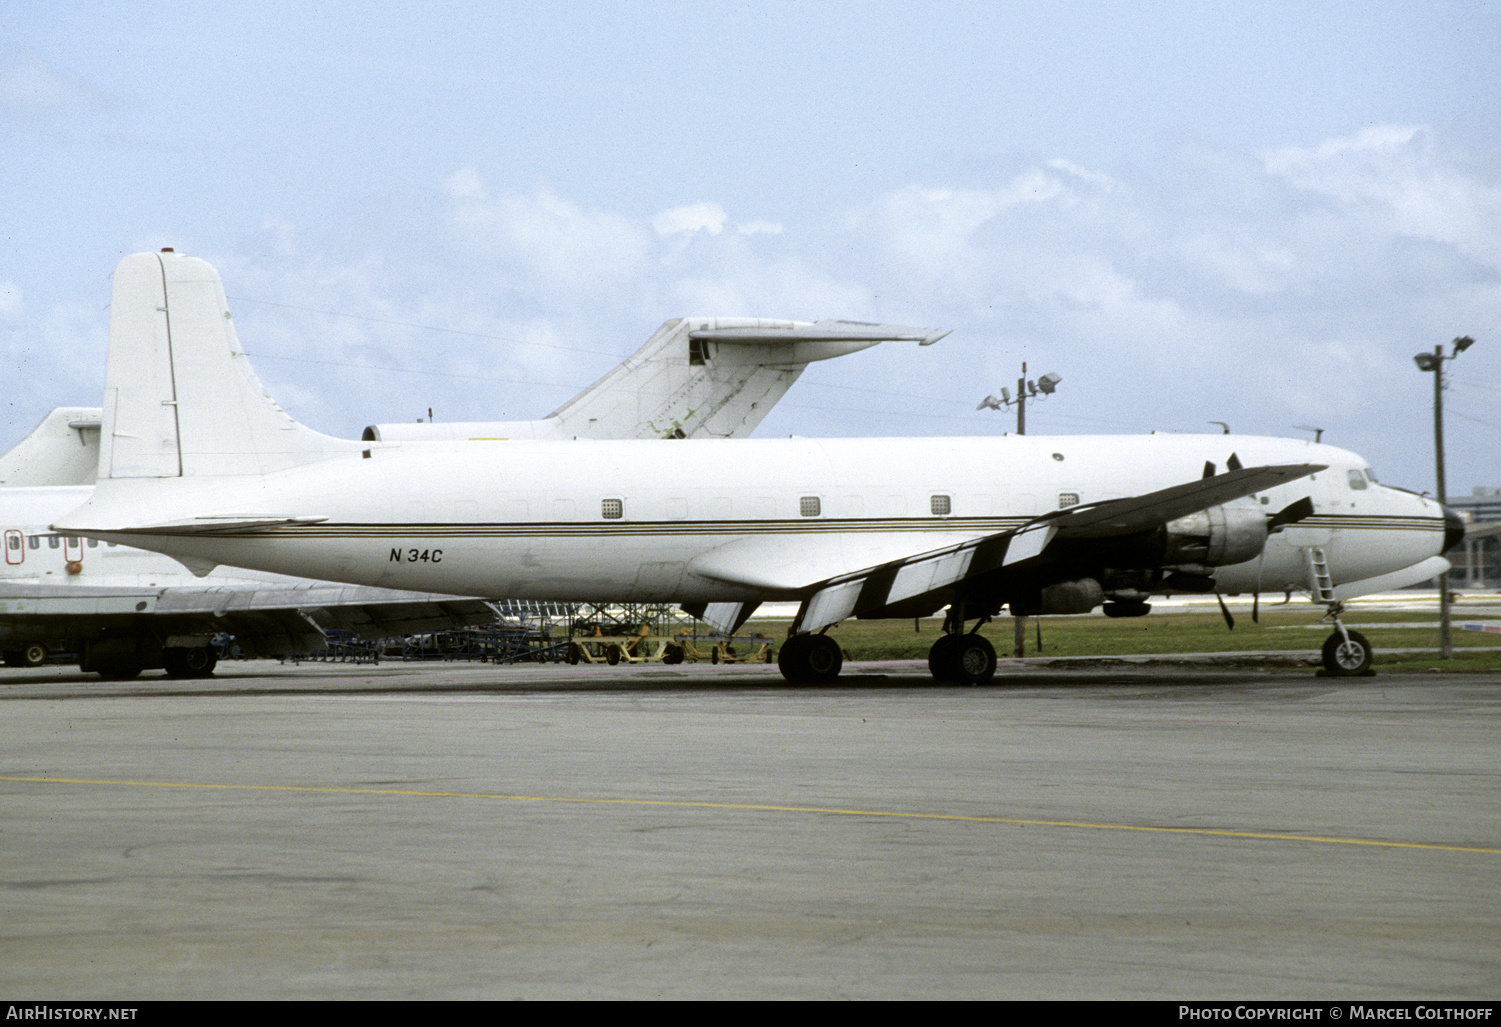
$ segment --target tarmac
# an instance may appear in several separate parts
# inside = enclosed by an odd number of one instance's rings
[[[227,663],[213,680],[104,682],[65,668],[0,671],[0,987],[11,1000],[229,998],[805,998],[1495,999],[1501,977],[1501,674],[1387,674],[1353,679],[1316,677],[1311,668],[1155,661],[1143,664],[1004,661],[994,686],[969,689],[933,683],[919,661],[851,665],[835,686],[791,687],[770,666],[545,666]]]

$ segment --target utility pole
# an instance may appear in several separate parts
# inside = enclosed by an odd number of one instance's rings
[[[1040,394],[1045,397],[1054,393],[1062,377],[1054,373],[1045,374],[1033,383],[1026,380],[1026,362],[1021,364],[1021,376],[1017,381],[1017,396],[1015,400],[1017,419],[1017,435],[1025,435],[1025,408],[1028,395],[1036,397]],[[1014,621],[1014,640],[1013,653],[1017,658],[1025,655],[1025,617],[1015,616]],[[1003,406],[1009,407],[1013,402],[1007,389],[1002,387],[1000,399],[990,394],[975,409],[991,409],[998,410]]]
[[[1017,435],[1025,434],[1026,372],[1025,360],[1021,366],[1021,375],[1017,382]],[[1014,616],[1013,654],[1015,658],[1023,658],[1025,654],[1026,620],[1025,616]]]
[[[1447,503],[1444,452],[1442,403],[1443,381],[1443,362],[1454,359],[1475,343],[1472,337],[1463,336],[1453,339],[1453,352],[1446,357],[1441,346],[1435,346],[1432,354],[1424,352],[1414,355],[1414,362],[1421,371],[1433,373],[1434,378],[1434,427],[1436,478],[1436,497],[1441,506]],[[1440,636],[1441,658],[1452,659],[1452,617],[1449,575],[1446,571],[1439,576],[1440,614]]]

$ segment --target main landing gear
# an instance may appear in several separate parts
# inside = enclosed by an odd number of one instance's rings
[[[997,657],[993,645],[977,632],[990,618],[986,616],[980,618],[970,632],[965,632],[961,604],[955,604],[950,610],[944,626],[945,633],[931,647],[929,655],[929,668],[935,680],[970,685],[989,684],[993,679],[997,664]]]
[[[797,684],[821,684],[833,682],[842,670],[843,653],[836,641],[825,634],[804,634],[791,636],[778,652],[777,661],[782,674],[790,682]]]
[[[1322,646],[1322,663],[1329,676],[1369,676],[1374,674],[1371,668],[1373,651],[1367,639],[1361,633],[1345,628],[1340,619],[1344,604],[1331,601],[1326,619],[1332,619],[1335,629]]]

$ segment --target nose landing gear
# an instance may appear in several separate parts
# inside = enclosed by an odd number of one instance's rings
[[[1322,646],[1322,659],[1324,670],[1329,676],[1374,676],[1371,667],[1373,652],[1369,642],[1361,633],[1347,629],[1340,619],[1344,605],[1339,602],[1329,602],[1326,619],[1332,619],[1335,629]]]

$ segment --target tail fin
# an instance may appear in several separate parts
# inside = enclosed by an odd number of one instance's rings
[[[947,335],[947,331],[838,321],[817,322],[721,317],[673,319],[663,324],[631,357],[544,419],[532,421],[380,424],[366,427],[364,438],[371,441],[452,441],[501,438],[522,439],[742,438],[750,434],[810,363],[855,352],[888,340],[914,340],[925,346]]]
[[[98,478],[103,479],[183,477],[263,474],[359,449],[359,444],[321,435],[291,419],[271,398],[250,367],[236,335],[218,273],[204,260],[167,252],[131,254],[119,263],[114,277]]]

